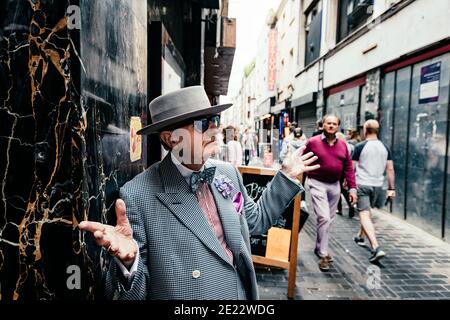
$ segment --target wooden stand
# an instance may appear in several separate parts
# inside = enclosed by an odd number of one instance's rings
[[[301,202],[301,195],[299,194],[294,199],[294,208],[292,225],[292,229],[290,230],[275,228],[271,228],[268,233],[266,252],[265,256],[252,255],[252,257],[254,264],[266,266],[271,266],[289,270],[288,271],[288,298],[293,298],[295,290],[297,263],[298,237]],[[274,176],[277,172],[277,170],[273,169],[254,167],[238,167],[241,175],[249,174],[252,175],[259,175]],[[290,233],[290,237],[285,234],[288,232]]]

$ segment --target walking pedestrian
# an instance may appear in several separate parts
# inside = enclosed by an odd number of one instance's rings
[[[255,149],[254,143],[254,139],[251,132],[249,128],[246,128],[243,135],[242,139],[242,143],[244,147],[244,158],[245,156],[244,162],[246,166],[249,164],[253,150]]]
[[[227,145],[228,147],[228,162],[232,164],[232,165],[236,167],[241,165],[242,164],[243,154],[242,146],[240,142],[239,143],[237,134],[234,134],[233,140],[228,141]],[[234,128],[232,128],[233,130],[234,132]]]
[[[363,127],[365,140],[355,146],[355,150],[352,158],[354,166],[356,170],[356,179],[358,187],[358,203],[357,207],[360,219],[360,230],[354,241],[361,246],[365,246],[364,236],[367,236],[373,252],[369,258],[370,262],[375,262],[383,258],[386,254],[380,247],[376,237],[374,225],[371,216],[371,209],[375,207],[381,207],[384,200],[382,187],[384,183],[384,175],[387,174],[388,190],[385,197],[389,200],[393,200],[396,196],[395,191],[395,177],[394,166],[391,153],[389,147],[378,139],[379,127],[379,123],[375,120],[367,120]]]
[[[286,141],[286,142],[290,141],[294,139],[294,131],[297,127],[297,122],[291,122],[293,123],[288,123],[289,130],[289,134],[284,137],[283,142]]]
[[[359,134],[358,130],[351,128],[349,129],[347,129],[346,138],[347,143],[351,146],[351,154],[353,154],[354,148],[360,141],[361,143],[361,138]]]
[[[320,164],[320,169],[307,173],[307,182],[309,187],[312,200],[313,210],[317,217],[317,235],[316,244],[314,252],[319,258],[319,268],[323,271],[328,271],[333,260],[332,256],[328,253],[328,246],[330,230],[331,226],[336,215],[336,211],[341,192],[340,181],[344,177],[349,185],[349,197],[352,204],[355,204],[357,200],[357,194],[354,171],[352,165],[352,161],[346,143],[336,137],[340,124],[340,120],[337,116],[331,115],[326,115],[323,120],[323,133],[310,138],[306,145],[307,152],[313,152],[319,157],[317,164]]]
[[[324,120],[320,119],[318,121],[317,119],[316,126],[316,131],[313,132],[312,137],[319,135],[321,135],[323,131],[323,121]]]
[[[303,137],[303,132],[301,128],[295,128],[293,132],[293,139],[283,141],[282,150],[280,154],[280,161],[282,162],[290,153],[294,152],[306,143],[306,141]]]

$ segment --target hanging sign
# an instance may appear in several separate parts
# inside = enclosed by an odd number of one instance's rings
[[[269,37],[268,64],[268,89],[269,91],[273,91],[275,90],[277,66],[276,67],[277,57],[277,33],[275,29],[271,29],[269,33]]]

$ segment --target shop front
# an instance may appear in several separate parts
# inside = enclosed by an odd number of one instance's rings
[[[397,198],[388,209],[395,215],[438,237],[444,238],[450,236],[450,219],[449,156],[450,129],[449,125],[450,63],[450,45],[448,41],[398,60],[346,82],[325,90],[327,114],[334,114],[340,117],[342,131],[348,128],[358,128],[362,134],[362,126],[366,120],[374,118],[380,121],[380,139],[391,148],[395,169]],[[370,96],[368,87],[375,87],[379,100]],[[379,78],[379,85],[372,79]]]
[[[298,125],[303,131],[307,138],[310,138],[315,130],[317,118],[316,111],[317,96],[317,92],[313,92],[304,96],[294,99],[291,104],[294,116],[293,117],[298,124]]]
[[[392,214],[404,219],[438,237],[445,237],[450,235],[450,191],[448,187],[449,177],[449,168],[448,147],[450,138],[449,131],[449,94],[450,72],[450,45],[446,45],[384,68],[381,83],[381,137],[392,149],[396,175],[396,182],[397,198],[392,207]]]

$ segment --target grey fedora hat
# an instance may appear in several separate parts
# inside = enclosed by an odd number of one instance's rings
[[[192,86],[177,90],[173,92],[155,98],[149,105],[149,110],[153,123],[143,128],[137,132],[137,134],[144,135],[158,132],[165,128],[187,120],[197,118],[203,116],[213,115],[221,112],[229,108],[233,104],[226,104],[211,106],[210,102],[206,93],[202,86]]]

